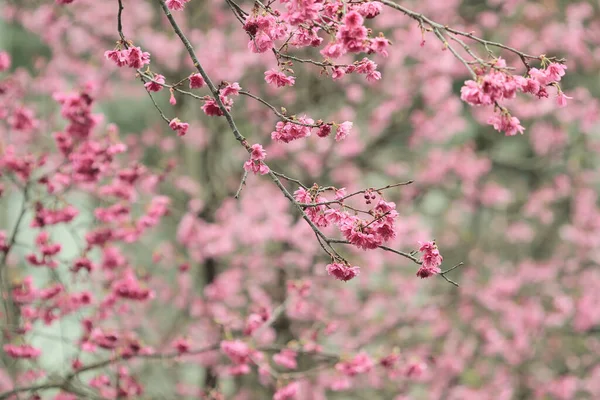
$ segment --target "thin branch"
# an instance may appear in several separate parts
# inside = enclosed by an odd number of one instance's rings
[[[234,197],[235,199],[239,199],[240,195],[244,185],[245,185],[248,174],[248,171],[244,170],[243,176],[238,189]]]
[[[260,102],[269,108],[280,118],[288,122],[298,125],[313,128],[318,128],[324,124],[306,124],[290,118],[280,112],[272,105],[263,99],[246,91],[242,90],[238,93],[249,97]]]
[[[337,204],[342,204],[344,200],[345,200],[354,196],[365,193],[368,189],[357,191],[340,198],[340,199],[323,202],[315,203],[298,203],[303,207],[317,207],[322,205]],[[405,186],[414,183],[413,179],[408,181],[394,184],[387,185],[383,187],[375,189],[371,190],[377,192],[400,186]]]
[[[515,48],[496,42],[491,41],[475,36],[473,32],[466,32],[446,26],[432,20],[420,13],[411,10],[390,0],[376,0],[387,6],[402,12],[406,15],[417,21],[422,28],[425,25],[429,26],[435,32],[435,30],[443,31],[468,38],[483,45],[489,53],[491,53],[490,46],[503,49],[518,55],[521,60],[527,69],[528,71],[531,67],[529,64],[528,60],[541,60],[545,57],[544,55],[536,56],[525,53],[520,51]],[[552,57],[550,58],[546,58],[552,61],[563,62],[565,60]]]

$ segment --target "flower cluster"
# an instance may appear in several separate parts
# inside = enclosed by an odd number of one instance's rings
[[[25,359],[36,359],[41,355],[41,351],[38,349],[29,345],[24,344],[22,345],[17,345],[7,344],[3,346],[4,352],[10,357],[14,358]]]
[[[261,354],[255,350],[251,349],[248,344],[240,340],[232,340],[228,341],[222,341],[220,345],[221,350],[230,360],[234,364],[227,369],[230,375],[247,375],[250,371],[250,365],[261,358]]]
[[[480,71],[477,80],[467,80],[461,90],[461,99],[472,106],[487,106],[494,105],[498,113],[488,119],[488,123],[501,132],[505,132],[506,136],[512,136],[525,132],[518,118],[511,115],[506,108],[502,107],[499,102],[515,98],[517,91],[533,94],[539,98],[548,97],[547,87],[554,86],[557,90],[557,101],[559,106],[565,106],[568,98],[562,91],[558,83],[565,74],[567,67],[563,64],[552,62],[544,69],[530,68],[526,77],[513,75],[508,72],[505,60],[498,58],[489,72]]]
[[[295,77],[286,75],[282,72],[275,69],[272,69],[265,72],[265,80],[267,83],[276,87],[293,86],[295,83]]]
[[[225,83],[224,87],[219,90],[219,98],[221,102],[227,111],[230,111],[233,104],[233,99],[229,96],[233,95],[238,96],[241,89],[240,85],[236,82],[232,83]],[[202,109],[206,115],[211,116],[223,116],[224,114],[217,101],[213,98],[207,96],[205,98],[205,102]],[[196,84],[200,84],[199,79],[195,78]]]
[[[268,174],[270,170],[268,166],[263,162],[266,158],[266,152],[260,144],[253,144],[250,149],[250,160],[246,161],[243,166],[244,170],[248,172],[252,172],[255,174],[259,174],[263,175]]]
[[[259,53],[263,53],[268,51],[274,46],[274,41],[283,38],[286,34],[288,30],[287,25],[276,20],[276,18],[271,14],[266,15],[250,16],[245,22],[244,29],[250,37],[250,41],[248,43],[248,47],[252,52]]]
[[[421,266],[417,272],[417,276],[421,278],[427,278],[431,276],[435,275],[441,272],[441,269],[438,267],[442,264],[443,258],[439,252],[438,248],[435,242],[420,242],[420,247],[418,251],[422,253],[420,258]]]
[[[185,6],[190,0],[166,0],[165,3],[170,10],[177,11],[183,10]]]
[[[142,51],[140,47],[129,46],[125,49],[118,48],[114,50],[109,50],[104,53],[105,59],[112,61],[119,67],[127,66],[131,68],[138,69],[150,63],[150,53]]]
[[[314,120],[305,116],[302,116],[297,119],[297,123],[279,121],[276,125],[275,132],[274,130],[271,134],[272,139],[279,142],[288,143],[295,140],[311,136],[311,127],[306,125],[314,125]]]
[[[346,264],[340,263],[334,263],[328,264],[326,268],[328,275],[332,276],[339,280],[344,281],[348,281],[352,279],[360,274],[360,267],[356,266],[350,266]]]

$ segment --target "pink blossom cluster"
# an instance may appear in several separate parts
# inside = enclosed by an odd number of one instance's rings
[[[421,266],[417,272],[417,276],[421,278],[427,278],[437,274],[441,272],[441,269],[439,267],[442,263],[443,259],[435,242],[420,242],[420,247],[418,251],[422,253],[420,258]]]
[[[477,80],[467,80],[461,90],[461,99],[472,106],[493,105],[499,110],[495,115],[489,118],[488,123],[497,130],[504,133],[508,136],[513,136],[519,133],[523,134],[524,128],[517,117],[512,116],[499,102],[515,98],[517,91],[533,94],[539,98],[548,97],[547,86],[554,86],[557,90],[557,101],[559,106],[565,106],[568,98],[562,91],[558,83],[565,74],[567,67],[563,64],[552,62],[545,69],[529,68],[527,77],[513,75],[507,72],[505,60],[500,58],[495,61],[493,68],[485,75],[481,70]]]
[[[189,128],[189,123],[181,122],[180,118],[174,118],[169,122],[169,126],[173,131],[177,132],[178,137],[179,136],[185,136]]]
[[[51,209],[47,208],[40,202],[36,202],[35,207],[35,215],[30,225],[32,227],[44,227],[50,225],[55,225],[61,223],[67,223],[72,221],[79,213],[77,209],[71,205],[67,205],[62,208]]]
[[[56,268],[59,262],[52,258],[57,255],[61,250],[62,246],[58,243],[54,243],[50,242],[50,238],[48,232],[40,232],[36,238],[35,242],[41,255],[39,256],[34,253],[28,254],[25,259],[33,266],[46,266],[50,268]]]
[[[324,123],[321,121],[315,121],[305,115],[297,118],[292,121],[279,121],[276,125],[276,130],[271,133],[271,138],[276,141],[286,143],[311,136],[313,129],[317,129],[316,135],[322,138],[329,136],[332,131],[332,126],[336,126],[336,131],[335,140],[339,142],[347,138],[353,127],[353,122],[347,121],[340,124],[332,123]]]
[[[279,142],[288,143],[294,140],[309,137],[311,134],[311,127],[306,125],[314,125],[315,121],[307,116],[302,116],[297,118],[297,122],[299,123],[279,121],[276,125],[275,132],[274,130],[271,134],[272,139]]]
[[[335,369],[344,375],[351,377],[369,372],[375,365],[374,361],[370,357],[367,353],[361,352],[355,356],[351,359],[347,361],[343,361],[336,364]]]
[[[0,51],[0,72],[2,72],[6,71],[10,68],[11,64],[11,58],[9,54],[5,51]]]
[[[337,262],[339,263],[332,263],[327,265],[326,268],[328,275],[332,276],[339,280],[344,281],[348,281],[352,279],[360,274],[360,267],[356,266],[350,266],[346,264]]]
[[[273,400],[292,400],[296,399],[298,394],[299,388],[299,382],[292,382],[278,389],[273,396]]]
[[[121,49],[109,50],[105,51],[104,55],[106,59],[112,61],[119,67],[127,66],[131,68],[138,69],[142,68],[144,65],[148,65],[150,62],[150,53],[142,51],[141,47],[127,46],[127,49]]]
[[[295,350],[286,348],[282,350],[278,353],[273,356],[273,361],[277,364],[286,368],[291,369],[296,369],[298,365],[296,357],[297,358],[298,353]]]
[[[130,270],[125,272],[124,276],[120,279],[113,282],[112,287],[113,293],[118,297],[129,300],[144,301],[150,299],[154,296],[153,292],[147,288],[142,286],[132,270]]]
[[[338,224],[340,230],[347,240],[359,248],[366,250],[369,249],[374,249],[394,238],[396,234],[394,222],[398,215],[395,203],[391,202],[385,202],[382,198],[373,209],[372,212],[373,219],[369,222],[358,217],[347,214],[342,218]]]
[[[268,166],[263,162],[266,158],[266,152],[260,144],[255,144],[250,147],[250,160],[246,161],[243,166],[244,170],[248,172],[252,172],[255,174],[259,174],[263,175],[268,174],[270,170]]]
[[[40,350],[30,345],[25,344],[19,345],[5,344],[3,347],[4,352],[9,356],[13,358],[26,359],[37,359],[41,354]]]
[[[61,115],[69,122],[63,132],[58,132],[54,134],[55,140],[62,153],[66,155],[72,150],[73,143],[79,140],[83,140],[89,138],[93,129],[97,124],[99,120],[99,116],[92,113],[93,98],[87,91],[65,93],[58,92],[53,95],[54,100],[58,102],[61,106]]]
[[[39,125],[39,121],[35,117],[34,111],[26,107],[20,106],[15,108],[10,116],[7,120],[13,130],[23,132],[29,132],[35,129]]]
[[[246,343],[240,340],[230,340],[220,342],[220,349],[230,360],[233,364],[227,370],[230,375],[245,375],[250,373],[250,365],[261,359],[261,353],[254,350]]]
[[[165,3],[170,10],[177,11],[183,10],[185,6],[190,0],[166,0]]]
[[[287,25],[279,21],[271,14],[259,15],[248,17],[244,25],[244,29],[250,37],[250,41],[248,43],[248,47],[252,52],[259,53],[263,53],[268,51],[274,46],[274,41],[283,38],[286,34],[288,30]]]
[[[331,75],[332,79],[336,80],[340,79],[347,74],[356,73],[360,74],[365,75],[367,82],[375,82],[381,79],[382,75],[377,69],[378,65],[373,61],[367,58],[363,58],[361,61],[357,61],[350,65],[346,66],[335,66],[332,71]]]
[[[265,72],[265,80],[267,83],[276,87],[293,86],[295,83],[295,77],[285,75],[285,73],[276,69],[272,69]]]
[[[268,321],[271,316],[269,310],[265,307],[259,307],[258,311],[253,312],[247,317],[245,325],[243,332],[244,335],[251,336],[255,332]]]
[[[230,111],[233,104],[233,99],[229,96],[233,95],[235,96],[239,95],[239,91],[242,89],[238,82],[232,83],[226,83],[219,91],[219,98],[221,102],[227,111]],[[218,103],[214,98],[206,97],[202,109],[206,115],[211,116],[223,116],[224,114]]]
[[[200,73],[196,73],[189,76],[189,83],[190,89],[194,89],[201,88],[205,85],[205,81],[204,79]]]
[[[144,85],[148,91],[153,92],[157,92],[161,91],[164,87],[165,82],[165,78],[163,75],[159,74],[155,74],[152,80],[145,83]]]

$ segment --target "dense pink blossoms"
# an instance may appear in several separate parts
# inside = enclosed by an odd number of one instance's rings
[[[344,281],[348,281],[352,279],[360,274],[360,268],[356,266],[350,266],[345,264],[339,263],[331,263],[326,266],[326,269],[329,275],[334,277],[339,280]]]
[[[461,90],[461,99],[471,105],[476,106],[489,106],[494,105],[499,113],[489,118],[488,123],[500,132],[504,132],[508,136],[513,136],[519,133],[523,133],[524,129],[521,125],[519,119],[513,116],[504,108],[500,105],[501,101],[515,99],[517,91],[533,94],[539,98],[548,97],[547,87],[555,86],[558,98],[557,102],[559,106],[566,106],[566,101],[568,97],[563,94],[558,83],[565,74],[566,66],[555,62],[551,63],[544,69],[530,68],[527,77],[514,76],[507,71],[506,61],[500,58],[495,61],[494,68],[487,73],[481,71],[476,80],[467,80]]]
[[[306,125],[314,125],[314,120],[305,116],[303,116],[298,118],[297,122],[305,125],[300,125],[295,123],[289,122],[283,122],[281,121],[276,124],[276,130],[271,133],[271,136],[273,140],[279,141],[284,143],[288,143],[294,140],[305,138],[311,135],[311,127]]]
[[[295,0],[222,3],[163,0],[196,52],[200,61],[191,60],[161,7],[140,2],[95,2],[55,0],[61,7],[11,2],[3,16],[10,31],[14,26],[37,36],[45,50],[29,58],[0,52],[0,201],[10,205],[8,226],[0,234],[0,268],[3,280],[0,330],[5,356],[18,364],[0,372],[0,397],[16,389],[15,398],[74,400],[85,394],[105,399],[156,398],[149,371],[179,378],[200,372],[205,380],[172,379],[157,397],[225,400],[221,387],[233,388],[235,398],[271,397],[280,400],[355,396],[350,389],[369,396],[407,400],[410,395],[470,400],[490,398],[595,398],[600,370],[594,356],[597,346],[593,335],[600,324],[596,247],[600,230],[593,130],[598,124],[598,103],[593,89],[570,90],[578,105],[551,115],[549,123],[535,120],[552,111],[529,101],[550,97],[563,108],[570,98],[560,88],[567,67],[544,56],[526,56],[524,76],[483,50],[478,62],[451,39],[463,39],[475,51],[481,42],[440,29],[449,43],[439,42],[424,16],[479,34],[509,38],[507,44],[528,51],[568,52],[574,56],[573,69],[597,70],[595,8],[584,2],[488,2],[492,12],[454,2],[416,1],[417,17],[377,1]],[[419,262],[418,278],[440,275],[443,259],[435,242],[420,243],[419,252],[401,252],[418,238],[436,235],[451,257],[468,258],[471,266],[499,265],[503,268],[467,268],[448,308],[445,291],[421,281],[400,263]],[[447,51],[450,44],[464,54],[476,76],[461,89],[461,98],[470,105],[494,108],[493,116],[472,115],[509,136],[532,132],[518,141],[482,140],[452,90],[465,67]],[[49,362],[36,338],[64,321],[79,325],[59,338],[75,350],[62,353],[56,370],[44,369]],[[472,222],[485,215],[506,231],[490,233],[489,247],[470,246]],[[503,143],[522,143],[524,168],[511,175],[513,153],[496,159]],[[135,99],[149,111],[128,106],[122,126],[111,124],[113,100]],[[245,154],[226,128],[233,118],[238,126]],[[545,18],[553,8],[564,9],[565,24]],[[522,16],[531,26],[506,25],[500,18]],[[443,196],[446,207],[436,210],[430,194]],[[127,69],[100,68],[103,53],[108,62]],[[238,95],[246,96],[242,107],[233,107]],[[221,385],[225,375],[245,375]],[[106,44],[117,39],[117,48],[104,52]],[[506,107],[515,99],[515,117]],[[396,184],[415,177],[415,185]],[[122,13],[123,31],[115,30]],[[521,184],[528,192],[512,193]]]

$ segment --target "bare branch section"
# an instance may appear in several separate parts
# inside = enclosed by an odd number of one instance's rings
[[[411,18],[417,21],[422,29],[426,31],[432,31],[454,55],[458,59],[459,59],[473,75],[473,71],[468,62],[461,56],[456,51],[447,41],[441,32],[449,34],[451,39],[460,44],[465,50],[471,56],[478,62],[484,61],[472,51],[467,44],[456,37],[457,36],[465,37],[478,43],[483,46],[490,55],[494,55],[490,47],[496,47],[510,52],[518,56],[529,72],[531,67],[529,60],[541,60],[546,56],[542,55],[536,56],[522,52],[517,49],[498,42],[487,40],[477,36],[472,32],[467,32],[452,28],[434,21],[422,14],[409,9],[395,2],[388,0],[376,0],[381,3],[396,10],[400,11]],[[553,57],[545,57],[551,61],[565,62],[564,60]]]

